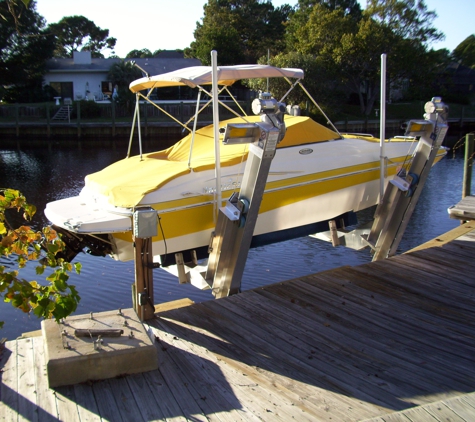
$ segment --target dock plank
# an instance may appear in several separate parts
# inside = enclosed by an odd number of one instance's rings
[[[248,365],[256,366],[262,369],[264,374],[270,373],[295,379],[309,386],[308,394],[317,387],[326,389],[342,395],[349,394],[346,384],[340,379],[346,375],[341,373],[339,378],[319,367],[308,359],[308,354],[302,359],[291,354],[283,353],[280,346],[273,344],[272,337],[263,330],[255,332],[251,331],[253,327],[241,321],[233,321],[234,316],[230,316],[221,310],[211,314],[210,309],[216,307],[220,301],[214,301],[200,307],[195,306],[187,312],[174,316],[182,322],[205,329],[215,334],[218,332],[225,342],[231,343],[233,347],[229,352],[234,359],[238,359],[234,351],[242,351],[240,358]],[[385,403],[382,399],[369,396],[366,392],[351,387],[351,393],[355,394],[360,400],[374,402],[375,399],[382,407]],[[400,402],[388,394],[387,399],[396,405]],[[214,321],[219,316],[222,324],[217,325]],[[320,361],[321,367],[327,367],[328,363]],[[363,384],[366,382],[356,379],[355,384]],[[384,396],[384,391],[378,394]],[[258,328],[262,325],[258,323]],[[356,401],[352,404],[356,406]]]
[[[255,420],[268,421],[301,421],[348,422],[364,420],[383,422],[470,421],[475,419],[475,276],[475,231],[441,245],[419,250],[378,262],[326,271],[255,289],[230,297],[179,307],[173,305],[161,307],[156,319],[147,321],[147,329],[154,335],[159,368],[153,371],[100,381],[50,389],[47,385],[42,337],[27,338],[7,342],[0,358],[0,420],[77,421],[208,421],[227,422]]]
[[[161,420],[165,420],[165,416],[156,400],[156,396],[155,391],[152,390],[149,382],[145,379],[144,374],[133,374],[125,378],[133,394],[143,420],[150,421]]]
[[[270,398],[272,392],[277,390],[282,398],[287,400],[304,411],[310,412],[307,407],[311,407],[318,415],[327,414],[333,403],[328,394],[325,395],[327,401],[324,406],[317,407],[314,401],[307,403],[304,399],[308,392],[301,388],[298,383],[288,378],[279,378],[264,370],[260,367],[246,364],[246,357],[230,344],[222,341],[216,341],[216,336],[209,332],[195,327],[191,333],[188,329],[186,324],[178,324],[175,320],[172,327],[168,321],[162,321],[160,325],[164,326],[164,332],[186,337],[190,342],[192,349],[199,343],[208,350],[207,358],[219,366],[233,386],[233,390],[242,389],[250,391],[250,399],[246,403],[249,410],[246,414],[246,420],[251,420],[251,416],[255,414],[260,417],[263,408],[260,404],[256,407],[256,397],[262,402],[261,394],[267,394]]]
[[[360,375],[369,378],[376,377],[380,379],[380,384],[385,386],[380,388],[386,389],[395,395],[400,388],[397,384],[405,380],[404,390],[406,395],[412,390],[412,394],[416,394],[422,390],[413,381],[411,366],[405,359],[401,358],[401,362],[398,366],[398,373],[396,378],[391,373],[391,366],[388,362],[395,358],[392,355],[388,357],[387,348],[383,342],[379,344],[375,342],[371,344],[371,352],[366,351],[368,345],[358,339],[358,331],[352,326],[347,326],[347,322],[344,318],[337,322],[334,315],[332,315],[331,321],[325,322],[321,325],[325,325],[321,332],[326,331],[332,333],[325,336],[325,340],[322,344],[322,347],[329,346],[334,341],[339,341],[336,339],[345,339],[345,345],[338,348],[339,344],[335,343],[332,348],[330,359],[334,360],[341,356],[340,361],[346,361],[348,366],[357,368],[364,373]],[[315,335],[311,330],[307,330],[309,336]],[[339,333],[335,337],[335,332]]]
[[[37,404],[38,420],[42,422],[51,422],[57,420],[58,416],[55,397],[52,391],[48,387],[47,372],[45,362],[45,358],[43,338],[41,336],[32,338],[34,353],[34,362],[36,382],[36,392]]]
[[[445,402],[446,406],[447,406],[461,417],[466,421],[475,420],[475,408],[462,399],[462,397],[458,397],[449,400]],[[471,395],[474,396],[473,392]],[[465,396],[468,398],[469,395]]]
[[[279,414],[286,415],[285,404],[281,402],[277,405],[271,401],[263,397],[262,390],[249,392],[249,390],[253,390],[253,384],[249,385],[249,380],[245,377],[235,383],[235,376],[229,376],[229,372],[223,371],[223,367],[218,362],[210,357],[209,349],[205,349],[201,347],[202,352],[197,351],[197,345],[193,344],[193,350],[186,345],[188,351],[201,358],[200,366],[216,373],[208,379],[211,384],[212,380],[219,385],[221,395],[227,396],[226,401],[222,403],[221,409],[239,409],[242,414],[233,416],[232,419],[238,417],[243,420],[250,420],[248,413],[244,414],[240,400],[244,398],[252,399],[254,403],[259,403],[255,406],[251,404],[250,408],[251,414],[256,414],[259,419],[263,413],[273,413],[277,418]],[[172,336],[176,338],[175,342],[179,341],[177,336]],[[295,408],[290,411],[296,412]],[[189,369],[186,373],[190,373]],[[175,344],[176,348],[179,345]],[[177,335],[180,334],[176,331]]]
[[[464,418],[459,415],[442,402],[440,403],[432,403],[425,406],[424,405],[424,409],[435,419],[439,421],[441,420],[445,421],[458,422],[466,422]]]
[[[175,422],[182,422],[187,420],[184,413],[179,406],[175,397],[164,379],[160,369],[159,370],[147,372],[143,374],[146,382],[152,392],[150,399],[154,399],[164,416],[164,420]]]
[[[108,421],[115,421],[119,422],[121,421],[128,422],[128,420],[123,418],[121,413],[118,409],[115,392],[113,392],[107,379],[103,381],[92,382],[92,389],[97,402],[98,408],[99,413],[102,419]]]
[[[109,385],[109,389],[113,392],[116,405],[116,409],[118,413],[120,413],[122,420],[127,421],[132,421],[135,419],[139,419],[140,411],[138,407],[133,394],[128,384],[122,376],[118,378],[113,378],[107,381]],[[115,416],[113,420],[119,420]]]
[[[475,219],[475,197],[468,195],[455,205],[450,207],[448,211],[451,218],[458,219],[466,221]]]
[[[74,390],[75,403],[76,401],[80,421],[95,422],[102,420],[100,416],[97,404],[91,387],[85,383],[75,384],[73,388]]]
[[[278,314],[260,312],[257,302],[252,302],[247,299],[245,302],[240,301],[239,306],[234,307],[234,312],[241,312],[245,315],[249,315],[249,318],[259,318],[261,324],[265,324],[267,330],[274,339],[275,344],[280,344],[283,353],[290,353],[302,360],[306,360],[312,365],[322,369],[324,361],[329,366],[325,369],[330,373],[335,374],[339,373],[341,378],[347,383],[351,384],[351,377],[354,377],[353,382],[355,386],[360,380],[366,380],[373,373],[377,371],[377,366],[368,360],[364,360],[351,358],[349,354],[342,354],[337,345],[330,350],[328,342],[322,342],[316,341],[316,336],[307,328],[304,330],[299,330],[299,325],[291,324],[285,319],[279,320]],[[392,395],[396,396],[403,393],[390,379],[386,379],[386,384],[381,389],[387,391]],[[379,388],[373,394],[380,397],[382,393]],[[417,394],[416,389],[411,392]],[[407,385],[404,391],[407,394]],[[362,384],[360,388],[366,388]],[[225,302],[228,305],[232,302]]]
[[[36,402],[35,370],[34,361],[34,351],[32,339],[28,338],[23,340],[18,340],[19,343],[23,343],[18,347],[19,353],[18,351],[17,366],[22,369],[18,371],[18,392],[19,396],[18,413],[18,421],[38,421],[38,416]]]
[[[17,341],[11,341],[6,343],[5,348],[1,351],[0,370],[0,378],[1,382],[0,389],[0,419],[7,421],[18,421],[19,410],[18,401],[19,403],[18,387],[18,383],[17,346]]]
[[[424,323],[425,329],[435,331],[435,334],[440,333],[440,327],[447,328],[443,336],[462,342],[465,338],[468,345],[473,345],[474,332],[472,327],[467,327],[467,324],[449,320],[438,315],[438,307],[431,306],[422,301],[419,295],[410,294],[405,290],[398,287],[385,284],[381,287],[381,280],[374,276],[369,277],[354,270],[349,268],[344,271],[335,271],[333,274],[335,280],[331,282],[332,286],[328,288],[335,292],[339,290],[341,295],[357,299],[368,306],[378,307],[378,311],[387,316],[397,319],[403,318],[403,321],[408,322],[405,316],[409,313],[415,317],[417,324]],[[393,310],[396,305],[400,310],[400,314],[394,314]],[[318,282],[322,284],[321,277]]]
[[[56,399],[56,403],[58,415],[58,419],[61,421],[76,421],[80,420],[75,396],[74,392],[74,388],[71,386],[65,386],[63,387],[59,387],[51,390],[54,395]]]
[[[252,414],[243,411],[242,406],[236,396],[235,388],[227,377],[222,373],[221,369],[213,360],[207,350],[200,346],[191,347],[191,344],[183,339],[176,330],[174,335],[169,335],[166,344],[167,352],[175,364],[182,370],[179,375],[182,379],[184,385],[192,385],[195,387],[190,391],[196,403],[211,420],[226,420],[230,421],[235,420],[253,420]],[[167,331],[161,331],[161,337]],[[192,355],[196,359],[189,359]]]
[[[429,366],[427,360],[427,352],[415,347],[409,347],[404,344],[404,337],[389,335],[381,328],[377,329],[376,316],[372,314],[364,320],[361,313],[357,314],[350,312],[348,303],[338,308],[342,301],[338,300],[332,308],[320,308],[316,311],[321,313],[320,324],[327,329],[315,333],[316,337],[325,335],[325,342],[332,342],[331,338],[340,339],[342,347],[348,346],[349,362],[356,366],[360,366],[361,362],[355,358],[372,361],[377,363],[380,370],[370,373],[377,385],[390,381],[390,376],[397,367],[397,377],[407,391],[405,396],[411,396],[411,388],[422,388],[426,391],[437,390],[437,385],[446,385],[452,370],[441,365],[439,360]],[[309,315],[309,319],[302,324],[310,325],[312,318],[312,310],[310,310],[313,298],[309,292],[295,300],[306,310],[300,312]],[[452,382],[464,391],[468,389],[466,385],[460,383],[458,377],[454,375]],[[288,295],[285,290],[280,292],[283,302]],[[323,300],[324,292],[320,291],[318,296],[320,300],[319,306]],[[259,294],[268,294],[268,289],[260,289]],[[420,398],[411,402],[412,405],[421,403]],[[420,373],[420,377],[414,378],[413,373]],[[277,293],[275,288],[272,293]],[[424,400],[430,400],[427,396]],[[420,397],[419,393],[415,397]]]
[[[157,349],[159,349],[159,364],[160,370],[165,380],[169,386],[180,408],[180,413],[186,417],[198,420],[206,420],[206,415],[214,405],[214,409],[218,408],[214,401],[213,397],[207,392],[207,386],[204,386],[200,379],[198,383],[189,378],[187,373],[191,368],[184,367],[182,362],[177,355],[180,349],[179,344],[180,340],[174,336],[167,336],[155,329],[154,332],[159,338],[157,341]]]
[[[452,350],[452,340],[465,343],[465,348],[459,350],[469,360],[475,352],[473,339],[475,334],[472,327],[467,327],[467,323],[449,321],[445,318],[439,317],[440,311],[440,305],[426,306],[427,300],[422,306],[420,296],[412,294],[406,290],[400,291],[389,288],[387,284],[382,286],[377,274],[360,273],[354,269],[349,269],[344,272],[340,271],[333,274],[335,278],[329,279],[323,275],[316,277],[313,282],[307,284],[320,285],[326,284],[325,292],[320,293],[336,304],[345,302],[345,309],[351,309],[354,315],[360,315],[375,325],[380,319],[383,330],[395,326],[396,336],[399,330],[406,328],[406,332],[410,332],[410,336],[418,343],[424,341],[434,348],[433,341],[437,340],[436,348]],[[394,307],[398,306],[399,313],[394,313]],[[421,332],[428,339],[421,340]],[[375,313],[379,316],[378,321],[374,321]],[[413,318],[407,319],[407,313],[411,314]],[[333,298],[325,294],[334,294]],[[405,306],[406,301],[412,306]],[[414,305],[418,305],[417,309]]]

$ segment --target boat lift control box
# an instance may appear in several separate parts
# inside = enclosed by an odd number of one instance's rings
[[[157,211],[152,208],[139,208],[134,211],[133,216],[133,233],[135,237],[140,238],[149,238],[153,237],[157,235],[158,227],[158,220]]]

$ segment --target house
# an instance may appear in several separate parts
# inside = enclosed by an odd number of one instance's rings
[[[73,58],[57,58],[47,61],[47,72],[44,77],[44,84],[52,87],[60,99],[70,98],[74,100],[90,100],[101,101],[109,99],[113,91],[112,82],[106,79],[111,65],[123,61],[119,58],[92,58],[89,51],[73,52]],[[124,59],[127,61],[135,61],[137,65],[151,75],[162,74],[182,68],[202,65],[198,59],[190,59],[184,58],[182,53],[174,51],[165,51],[155,58]]]

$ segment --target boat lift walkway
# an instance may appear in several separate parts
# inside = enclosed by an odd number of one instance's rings
[[[416,250],[384,260],[353,267],[344,267],[248,291],[232,296],[160,312],[145,324],[153,334],[159,362],[158,370],[106,380],[49,389],[47,385],[42,336],[7,341],[0,357],[0,420],[63,421],[104,420],[113,421],[187,420],[196,421],[280,420],[317,421],[423,421],[436,420],[475,421],[475,226],[474,222],[462,225]]]

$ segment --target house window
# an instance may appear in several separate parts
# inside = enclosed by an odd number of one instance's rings
[[[52,82],[51,81],[50,86],[53,90],[55,95],[52,96],[54,97],[69,98],[73,98],[73,83],[71,82]]]
[[[104,95],[108,95],[111,96],[112,94],[112,82],[106,81],[102,81],[101,84],[101,90]]]

